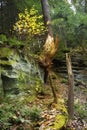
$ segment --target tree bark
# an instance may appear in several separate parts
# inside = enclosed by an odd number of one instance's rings
[[[52,37],[53,37],[53,31],[52,26],[51,22],[52,24],[51,19],[50,12],[48,0],[41,0],[42,10],[44,19],[44,23],[48,30],[48,34]]]
[[[48,0],[41,0],[42,10],[43,11],[44,23],[47,28],[48,32],[47,36],[46,41],[43,47],[43,51],[41,52],[40,59],[39,59],[42,66],[45,71],[45,75],[44,80],[45,78],[45,83],[46,83],[48,76],[49,78],[50,84],[50,88],[51,87],[54,98],[54,102],[56,103],[57,101],[57,97],[52,83],[51,78],[50,71],[52,64],[52,59],[54,56],[57,50],[58,46],[58,38],[56,38],[55,42],[54,39],[52,25],[50,13],[49,7]]]
[[[66,60],[68,75],[68,80],[69,84],[68,89],[68,112],[70,120],[72,117],[73,119],[74,113],[74,78],[72,70],[71,61],[70,55],[67,53],[66,54]]]
[[[45,63],[45,66],[49,68],[49,66],[50,66],[52,62],[51,61],[55,54],[57,50],[58,46],[58,36],[54,42],[53,32],[51,19],[49,7],[48,0],[41,0],[42,9],[43,13],[45,26],[47,27],[48,31],[48,33],[45,44],[44,44],[42,53],[41,54],[40,60],[44,66]]]
[[[57,103],[57,97],[53,84],[50,72],[49,74],[49,80],[51,89],[53,94],[54,100],[54,101],[52,102]]]
[[[58,36],[54,42],[53,32],[51,19],[49,6],[48,1],[49,0],[41,0],[42,9],[43,13],[45,26],[46,26],[48,30],[48,34],[44,45],[43,47],[43,51],[41,53],[40,57],[40,61],[43,67],[44,67],[45,73],[45,74],[49,74],[49,70],[51,68],[52,64],[52,59],[54,56],[57,50],[58,46]],[[46,78],[44,78],[45,80],[46,82]],[[46,72],[47,70],[48,72]],[[48,77],[47,75],[46,77]]]

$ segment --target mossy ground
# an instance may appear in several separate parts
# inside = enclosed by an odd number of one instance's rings
[[[4,118],[1,117],[4,122],[0,124],[2,124],[4,125],[3,130],[6,130],[6,127],[10,130],[14,128],[15,129],[19,128],[19,127],[23,129],[23,130],[27,128],[27,127],[29,128],[32,126],[33,128],[34,130],[38,129],[38,130],[42,128],[43,126],[43,130],[49,130],[47,129],[54,130],[52,129],[58,130],[61,128],[66,126],[68,120],[68,116],[67,112],[63,95],[62,90],[63,92],[63,87],[60,82],[61,81],[60,78],[53,76],[55,77],[53,80],[53,85],[55,89],[57,95],[58,101],[58,103],[57,104],[52,101],[54,100],[53,97],[52,92],[49,84],[49,80],[47,85],[43,86],[45,88],[41,89],[45,91],[41,92],[37,91],[35,92],[34,90],[34,93],[28,92],[15,96],[17,97],[13,96],[7,97],[1,102],[0,107],[0,109],[3,116],[4,114]],[[10,122],[8,121],[13,120]],[[6,125],[7,122],[7,127]],[[53,73],[52,75],[54,75]],[[3,112],[2,110],[3,108]],[[31,126],[31,122],[32,124]]]
[[[1,111],[4,115],[3,122],[6,127],[6,122],[9,127],[9,129],[8,130],[18,129],[29,130],[61,130],[66,129],[73,130],[71,129],[77,130],[78,126],[79,128],[78,120],[79,118],[82,122],[84,119],[84,114],[86,120],[86,110],[83,110],[82,105],[84,105],[83,98],[83,94],[85,98],[84,100],[85,102],[86,96],[86,89],[82,89],[80,88],[78,89],[79,93],[78,94],[76,89],[75,94],[75,115],[76,113],[75,118],[68,126],[70,128],[66,128],[66,127],[68,123],[68,116],[66,103],[67,97],[67,90],[68,86],[67,82],[62,82],[65,80],[55,75],[56,74],[52,72],[51,74],[52,78],[52,83],[54,87],[55,91],[57,95],[57,101],[59,102],[55,103],[52,101],[54,101],[52,91],[48,80],[47,84],[44,85],[42,91],[40,91],[34,90],[34,93],[31,93],[31,91],[26,91],[25,93],[21,93],[20,95],[5,98],[0,104],[0,109]],[[10,123],[10,127],[9,124],[9,119],[13,120]],[[6,130],[5,126],[4,128],[0,130]],[[86,126],[82,126],[84,130]],[[0,124],[1,122],[2,118],[1,120],[0,118]],[[3,113],[2,111],[3,108]],[[75,127],[73,126],[76,125]],[[78,104],[79,102],[79,106]],[[84,108],[86,108],[85,106]],[[81,128],[80,130],[82,130]]]

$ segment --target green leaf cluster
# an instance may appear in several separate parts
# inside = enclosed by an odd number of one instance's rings
[[[86,14],[85,10],[81,9],[81,8],[85,8],[86,5],[82,6],[81,1],[82,0],[76,0],[78,1],[74,4],[72,1],[73,8],[76,10],[74,12],[72,8],[71,10],[71,5],[65,0],[61,1],[56,1],[55,0],[54,5],[51,5],[51,9],[53,22],[53,25],[55,33],[59,33],[58,34],[61,40],[59,40],[65,44],[67,44],[68,47],[76,47],[78,44],[81,45],[84,43],[86,44],[87,37],[86,33],[87,35],[87,12]],[[76,4],[78,4],[78,6],[79,8],[77,8]]]
[[[15,46],[13,45],[18,46],[19,46],[23,44],[23,42],[18,40],[16,36],[10,37],[5,36],[7,35],[1,34],[0,37],[0,44],[2,45],[6,45]]]
[[[0,43],[6,42],[7,40],[7,39],[6,35],[2,34],[0,36]]]

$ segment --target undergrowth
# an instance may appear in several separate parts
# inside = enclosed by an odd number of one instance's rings
[[[17,126],[21,125],[21,128],[24,124],[28,124],[28,125],[32,123],[33,125],[33,123],[41,120],[41,115],[40,117],[41,109],[36,107],[37,106],[31,106],[33,107],[28,106],[28,103],[27,105],[22,103],[20,100],[16,101],[18,100],[14,100],[12,103],[12,99],[8,101],[8,99],[7,99],[2,103],[0,105],[0,130],[11,130],[13,126]]]

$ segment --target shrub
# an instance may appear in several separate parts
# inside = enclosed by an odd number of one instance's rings
[[[9,45],[17,45],[17,46],[22,44],[22,42],[16,39],[18,38],[14,37],[11,37],[13,38],[9,38],[8,41]]]
[[[0,44],[2,44],[7,41],[7,39],[6,35],[2,34],[0,36]]]
[[[87,116],[86,112],[87,113],[86,105],[87,105],[87,104],[82,105],[83,104],[77,103],[75,103],[75,109],[76,113],[80,116],[79,117],[83,119],[87,117],[86,114]]]
[[[9,102],[10,103],[2,103],[4,104],[0,106],[0,130],[9,130],[15,125],[17,126],[22,125],[26,123],[26,124],[30,124],[31,122],[35,122],[40,120],[41,119],[40,116],[41,110],[35,106],[30,108],[28,105],[23,105],[22,101],[21,103],[19,102],[14,101],[13,103]]]
[[[26,37],[30,38],[36,35],[41,35],[39,34],[44,33],[45,29],[44,25],[42,21],[42,15],[38,15],[38,10],[35,9],[34,6],[30,9],[30,11],[29,13],[27,9],[25,9],[24,13],[19,13],[18,17],[19,15],[19,20],[15,23],[14,27],[14,31],[16,32],[19,37],[19,38],[26,39]]]

